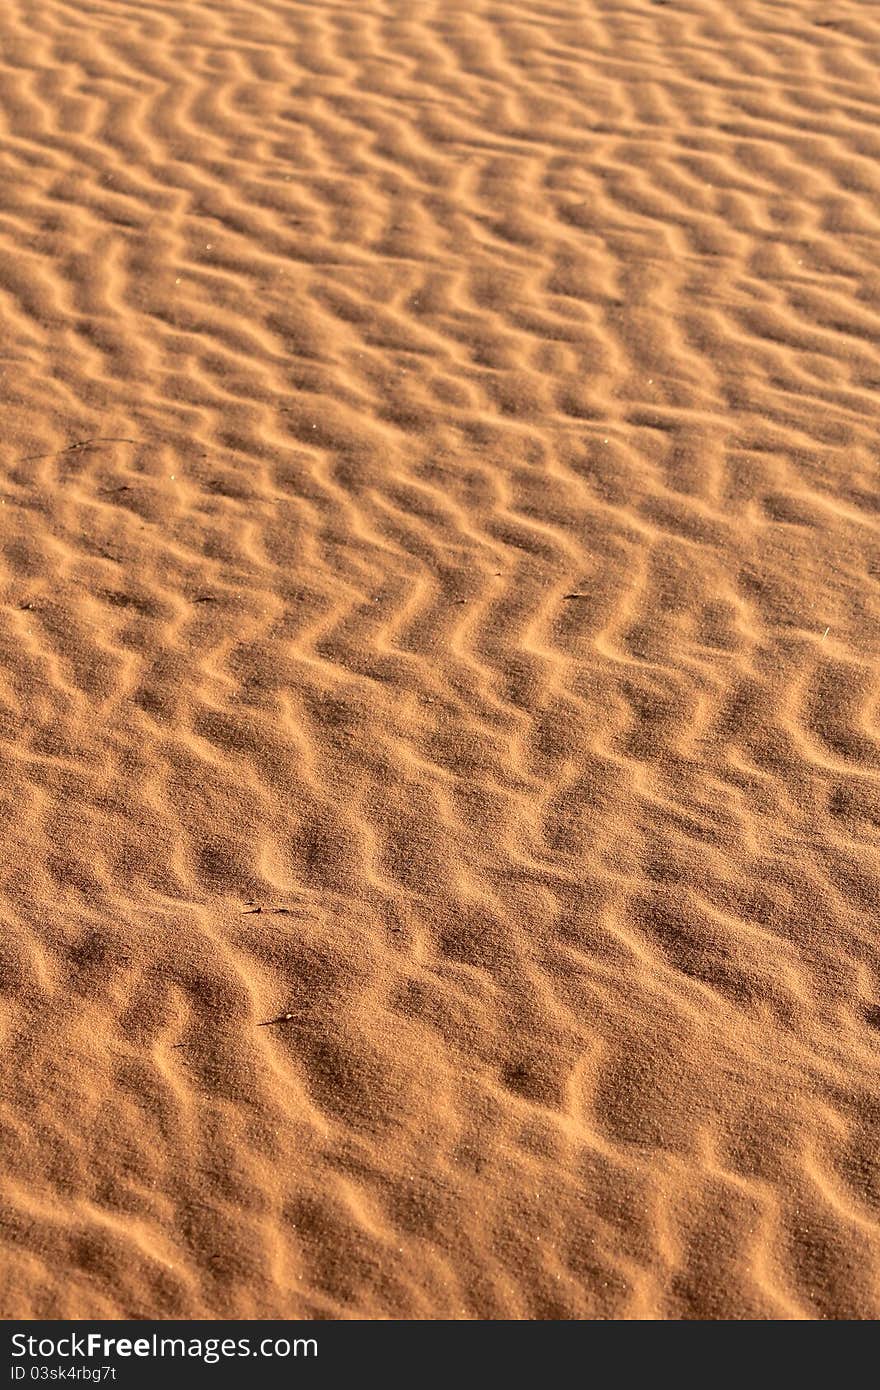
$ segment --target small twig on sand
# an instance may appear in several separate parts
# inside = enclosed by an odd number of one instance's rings
[[[135,444],[141,441],[125,437],[96,437],[77,441],[63,448],[20,458],[15,462],[20,463],[55,457],[71,452],[117,443]]]
[[[269,914],[278,915],[298,915],[293,909],[282,906],[265,908],[261,905],[257,906],[252,906],[244,910],[241,915]]]

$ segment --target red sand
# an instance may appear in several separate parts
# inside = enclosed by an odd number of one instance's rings
[[[0,10],[0,444],[0,752],[2,756],[2,1308],[9,1317],[862,1318],[880,1314],[880,715],[880,90],[880,9],[867,4],[693,0],[313,0],[7,0]]]

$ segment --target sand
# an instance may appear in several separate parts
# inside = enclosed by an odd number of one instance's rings
[[[853,0],[364,0],[7,0],[0,9],[0,756],[2,760],[2,1310],[6,1316],[513,1319],[873,1318],[880,1314],[880,348],[880,10]]]

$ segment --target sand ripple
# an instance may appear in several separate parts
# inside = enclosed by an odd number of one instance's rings
[[[259,0],[7,0],[0,10],[0,448],[0,754],[2,758],[2,1230],[6,1316],[865,1318],[880,1314],[880,965],[876,940],[880,887],[880,240],[880,16],[872,5],[703,0]]]

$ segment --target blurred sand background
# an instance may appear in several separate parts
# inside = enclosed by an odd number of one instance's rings
[[[6,1317],[863,1318],[880,1314],[880,438],[880,8],[850,0],[259,0],[6,0],[0,9],[0,691],[3,1081],[0,1210]]]

